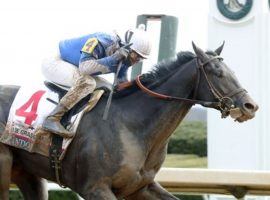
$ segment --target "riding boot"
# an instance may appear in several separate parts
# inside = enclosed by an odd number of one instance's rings
[[[90,76],[86,75],[80,75],[76,81],[74,85],[60,101],[59,104],[53,111],[45,120],[43,124],[43,128],[44,130],[52,132],[63,137],[73,137],[75,134],[68,131],[62,126],[60,122],[64,114],[69,111],[72,107],[89,94],[93,92],[96,86],[96,84],[95,79]]]
[[[68,112],[68,109],[64,106],[60,104],[50,113],[50,114],[45,120],[42,126],[42,127],[44,130],[52,132],[63,137],[73,137],[73,134],[65,129],[60,122],[65,113]]]

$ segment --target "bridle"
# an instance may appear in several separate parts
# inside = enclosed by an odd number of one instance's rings
[[[234,101],[233,103],[232,97],[240,93],[246,93],[247,91],[241,87],[234,90],[227,94],[222,95],[216,88],[209,79],[206,72],[205,71],[204,67],[212,61],[217,59],[222,60],[223,60],[223,58],[219,56],[214,56],[203,63],[202,64],[198,58],[197,58],[196,62],[197,68],[197,74],[196,83],[192,99],[178,97],[161,94],[153,91],[147,88],[141,83],[140,78],[141,75],[137,76],[136,80],[136,84],[138,85],[140,89],[149,95],[163,100],[174,101],[180,101],[192,104],[198,104],[206,107],[210,107],[217,108],[221,113],[221,117],[223,118],[227,117],[230,113],[231,110],[235,108]],[[201,80],[201,74],[205,77],[209,89],[213,95],[215,97],[216,101],[206,101],[196,100],[196,98]]]

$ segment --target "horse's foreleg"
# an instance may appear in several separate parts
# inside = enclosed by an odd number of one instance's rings
[[[155,182],[151,184],[150,184],[139,190],[133,194],[125,198],[127,200],[164,200],[180,200],[174,196],[167,191],[161,186],[156,182]]]
[[[91,190],[91,192],[86,195],[83,195],[81,196],[87,200],[117,200],[116,196],[113,193],[110,188],[106,185],[99,185],[95,187]]]
[[[48,200],[48,192],[46,186],[46,181],[43,179],[29,173],[25,171],[20,167],[18,166],[14,166],[12,172],[12,180],[18,187],[19,188],[23,195],[25,200],[37,200],[35,199],[42,200]]]
[[[9,189],[11,178],[11,174],[12,164],[13,158],[11,152],[8,147],[3,144],[0,143],[0,199],[3,200],[8,200],[9,198]]]

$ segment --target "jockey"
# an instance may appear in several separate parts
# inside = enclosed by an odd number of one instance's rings
[[[126,34],[129,38],[131,46],[127,50],[117,34],[109,34],[100,32],[73,39],[61,41],[59,44],[60,58],[59,57],[45,64],[43,62],[42,69],[43,75],[48,79],[61,85],[66,85],[65,80],[61,81],[71,68],[73,70],[71,87],[64,97],[62,98],[57,106],[49,115],[45,120],[42,126],[44,130],[49,131],[64,137],[71,137],[74,135],[65,129],[60,122],[65,113],[68,111],[83,98],[94,91],[96,84],[96,80],[92,77],[100,74],[115,73],[120,62],[122,63],[117,79],[117,84],[122,83],[127,81],[127,71],[129,67],[148,57],[151,50],[151,44],[144,25],[140,25],[137,29],[127,31]]]

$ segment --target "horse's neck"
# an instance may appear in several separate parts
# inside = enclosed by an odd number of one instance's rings
[[[143,135],[141,138],[146,145],[151,148],[158,146],[166,145],[168,139],[178,125],[190,109],[192,105],[184,102],[167,101],[151,97],[141,92],[139,92],[134,100],[136,106],[133,107],[133,113],[135,112],[136,119],[132,118],[137,123],[136,127],[139,134]],[[190,67],[177,72],[173,75],[166,81],[159,86],[155,91],[161,93],[173,96],[188,98],[191,94],[194,88],[196,73],[195,67],[189,66]],[[194,64],[196,62],[191,62]]]

